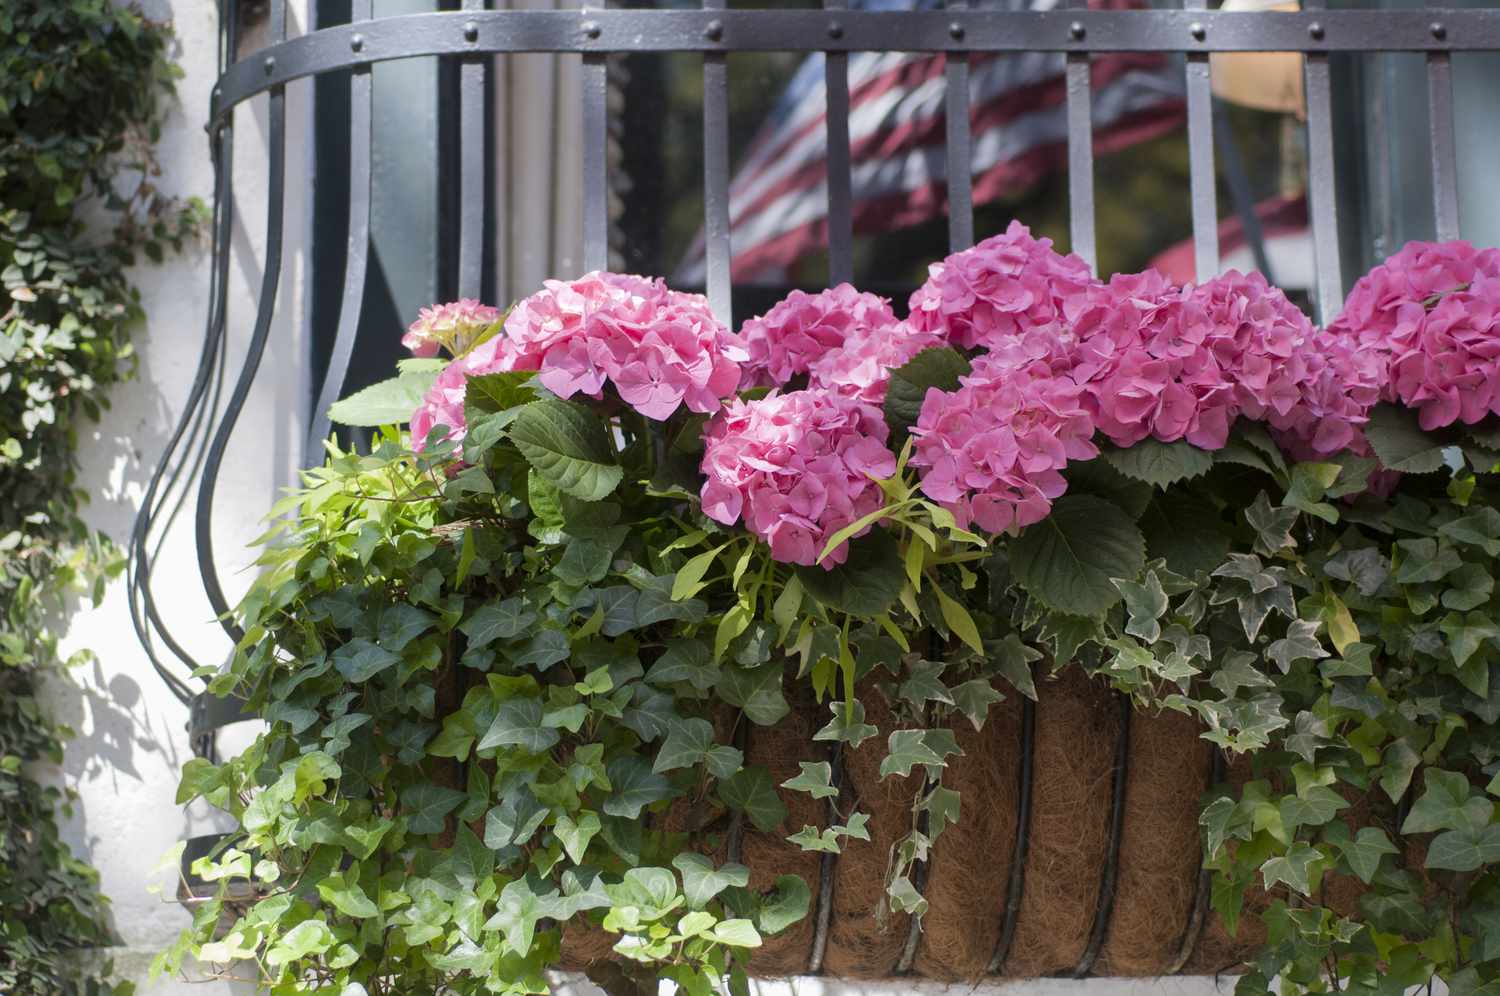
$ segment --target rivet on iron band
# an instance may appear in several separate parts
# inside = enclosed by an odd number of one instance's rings
[[[1086,35],[1086,29],[1081,22],[1073,21],[1069,27],[1069,33],[1071,38],[1075,41],[1080,41],[1084,39]]]
[[[1325,35],[1325,29],[1321,22],[1314,22],[1310,24],[1308,28],[1309,36],[1316,41],[1321,41]]]
[[[723,38],[724,26],[722,21],[716,19],[708,22],[704,30],[704,35],[706,39],[717,42]]]
[[[827,27],[827,35],[833,39],[838,39],[843,37],[844,33],[844,27],[839,21],[831,21]]]
[[[1195,22],[1190,25],[1190,33],[1195,40],[1201,42],[1205,40],[1207,32],[1206,28],[1201,22]]]
[[[365,40],[361,34],[354,34],[350,40],[350,47],[353,52],[360,52],[363,50]]]
[[[479,35],[479,31],[477,23],[470,21],[465,23],[463,30],[465,40],[470,43],[477,42]]]

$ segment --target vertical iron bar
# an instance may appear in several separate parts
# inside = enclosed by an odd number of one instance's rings
[[[608,137],[607,84],[607,56],[602,53],[583,54],[582,83],[583,115],[583,230],[584,240],[583,251],[584,269],[590,271],[607,269],[609,265],[608,233],[609,229],[607,159]],[[584,34],[596,38],[600,25],[588,20],[585,10]],[[607,9],[607,3],[601,2],[599,7]]]
[[[339,399],[353,354],[361,315],[369,251],[370,230],[372,119],[372,81],[370,65],[352,69],[350,83],[350,116],[349,205],[346,260],[337,331],[327,370],[311,416],[304,463],[309,466],[322,463],[322,444],[331,428],[327,413],[330,406]],[[351,21],[369,20],[372,15],[372,0],[353,0]],[[468,296],[461,276],[460,296]]]
[[[1106,862],[1102,873],[1096,913],[1086,948],[1073,974],[1076,979],[1089,977],[1108,936],[1118,884],[1119,857],[1123,834],[1124,814],[1128,781],[1129,752],[1133,709],[1129,696],[1118,695],[1119,729],[1113,768],[1112,796]]]
[[[730,239],[729,154],[729,121],[727,55],[721,51],[704,53],[703,73],[704,208],[706,288],[711,308],[720,321],[728,325],[732,322],[731,284],[732,270],[732,249]],[[705,10],[725,10],[725,0],[703,0]]]
[[[1197,282],[1203,283],[1217,274],[1220,264],[1213,134],[1213,114],[1209,55],[1205,52],[1189,52],[1186,56],[1186,86],[1189,151],[1191,211]],[[1206,8],[1206,0],[1184,0],[1184,10],[1202,10]]]
[[[1328,53],[1308,52],[1305,56],[1305,81],[1309,159],[1309,209],[1313,232],[1316,281],[1314,297],[1318,322],[1328,322],[1342,309],[1343,291],[1339,250],[1332,125],[1330,68]],[[1326,8],[1326,0],[1305,0],[1304,9],[1319,10]],[[1316,23],[1312,28],[1317,36],[1325,29]]]
[[[834,285],[852,280],[852,172],[849,127],[848,53],[825,52],[825,65],[828,225],[829,283]],[[824,8],[832,12],[848,10],[847,0],[824,0]],[[843,29],[834,13],[828,31],[831,37],[841,37]]]
[[[267,229],[264,265],[255,322],[241,370],[226,406],[224,417],[209,446],[196,505],[196,543],[199,568],[209,602],[224,631],[238,644],[244,631],[232,620],[230,607],[222,589],[214,557],[212,531],[213,504],[220,471],[229,442],[247,399],[267,344],[277,295],[283,242],[286,118],[284,85],[278,84],[268,92],[268,142]],[[270,14],[272,41],[279,42],[286,38],[286,0],[272,0]],[[232,162],[223,167],[232,170]]]
[[[1002,971],[1013,943],[1024,893],[1026,864],[1028,855],[1031,814],[1035,744],[1036,706],[1031,698],[1023,696],[1019,751],[1016,833],[1008,875],[1006,902],[1000,937],[986,971],[992,975]]]
[[[1072,251],[1085,260],[1094,272],[1098,272],[1095,228],[1091,75],[1091,61],[1088,51],[1069,51],[1066,56],[1066,107],[1068,142],[1070,223]],[[1070,8],[1087,8],[1087,0],[1068,0]]]
[[[1453,90],[1451,52],[1429,52],[1426,59],[1435,225],[1436,240],[1443,241],[1458,239],[1459,229],[1456,152],[1454,125]],[[1446,30],[1436,22],[1432,30],[1437,37],[1445,36]],[[1428,6],[1436,5],[1430,0]]]
[[[949,50],[946,54],[945,122],[946,126],[946,172],[949,218],[949,252],[956,252],[969,248],[974,242],[972,191],[972,149],[970,111],[969,53]],[[967,7],[967,0],[948,0],[947,9],[961,10]],[[955,24],[950,27],[950,34],[957,42],[963,38],[962,26]]]
[[[1220,106],[1215,105],[1213,116],[1215,140],[1224,162],[1226,179],[1235,211],[1240,220],[1257,269],[1270,284],[1275,283],[1265,243],[1264,234],[1255,206],[1254,198],[1242,155],[1230,122]]]
[[[477,299],[481,296],[486,193],[485,188],[485,92],[487,68],[486,56],[465,57],[460,66],[460,204],[457,297]],[[462,0],[463,11],[476,11],[485,9],[485,0]],[[464,29],[467,37],[476,29],[467,24]]]
[[[821,855],[818,893],[813,945],[810,955],[807,975],[814,976],[821,974],[825,958],[834,899],[838,852],[826,852]],[[830,775],[830,785],[841,792],[843,785],[843,762],[841,744],[835,742],[829,747]],[[830,824],[841,822],[842,816],[839,807],[841,794],[834,794],[828,801]]]
[[[1192,909],[1176,956],[1162,975],[1175,975],[1182,971],[1196,951],[1208,913],[1212,884],[1212,870],[1207,867],[1200,867]],[[1208,789],[1212,790],[1224,779],[1225,767],[1222,750],[1210,744],[1211,764]]]

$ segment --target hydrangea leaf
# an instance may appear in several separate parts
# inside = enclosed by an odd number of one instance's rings
[[[1088,495],[1065,495],[1055,503],[1050,516],[1028,527],[1010,545],[1011,570],[1016,581],[1031,595],[1050,608],[1071,615],[1094,618],[1101,616],[1122,598],[1113,581],[1137,578],[1145,564],[1145,541],[1138,526],[1119,507],[1103,499]]]
[[[1214,455],[1183,440],[1168,443],[1149,437],[1126,447],[1107,447],[1102,454],[1110,465],[1128,478],[1149,484],[1160,490],[1180,481],[1196,478],[1208,472],[1214,464]]]
[[[509,436],[524,457],[538,473],[565,494],[587,501],[599,501],[613,492],[623,478],[623,472],[604,424],[587,408],[579,404],[554,398],[545,398],[525,404],[509,427]]]

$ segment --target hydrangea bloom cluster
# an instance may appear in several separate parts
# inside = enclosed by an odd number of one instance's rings
[[[1379,357],[1386,367],[1381,398],[1417,408],[1422,426],[1430,430],[1460,421],[1470,424],[1500,410],[1500,366],[1497,362],[1496,309],[1500,302],[1500,249],[1477,250],[1467,242],[1411,243],[1356,283],[1340,316],[1329,326],[1330,333],[1351,343],[1350,348]]]
[[[1399,355],[1414,345],[1419,327],[1428,308],[1442,295],[1469,287],[1478,276],[1500,277],[1500,249],[1477,250],[1468,242],[1454,241],[1442,243],[1412,242],[1361,278],[1352,289],[1339,316],[1329,324],[1329,332],[1352,335],[1359,347]],[[1395,393],[1388,393],[1387,400],[1395,400]]]
[[[1468,289],[1445,295],[1421,320],[1418,333],[1410,347],[1392,361],[1390,382],[1398,400],[1418,410],[1421,427],[1429,430],[1459,422],[1472,424],[1500,411],[1500,278],[1477,273]]]
[[[837,348],[812,361],[809,366],[809,385],[814,388],[822,388],[876,406],[882,405],[886,395],[891,371],[905,364],[924,349],[946,345],[945,339],[935,332],[915,330],[906,322],[857,329]]]
[[[662,280],[597,271],[572,282],[547,281],[542,290],[516,304],[505,320],[503,333],[480,344],[445,368],[412,419],[412,434],[418,448],[425,443],[425,434],[438,424],[449,426],[451,439],[461,436],[464,426],[463,405],[466,377],[506,371],[536,371],[543,386],[564,399],[580,393],[599,398],[607,381],[623,401],[646,417],[662,421],[684,406],[694,412],[712,412],[737,388],[746,354],[740,342],[714,317],[704,296],[671,291]]]
[[[547,280],[543,290],[519,302],[508,316],[495,358],[500,370],[536,370],[541,384],[564,399],[580,393],[599,398],[606,381],[612,384],[623,401],[648,418],[662,421],[684,405],[693,412],[712,412],[738,387],[746,354],[740,342],[713,315],[705,297],[670,290],[661,280],[596,271],[572,282]]]
[[[803,566],[815,564],[833,533],[882,506],[883,494],[875,482],[895,473],[896,459],[886,446],[887,426],[874,408],[827,391],[807,390],[771,395],[754,401],[734,400],[708,423],[701,469],[707,479],[701,490],[703,513],[716,521],[730,525],[743,517],[748,530],[768,543],[774,559]],[[829,568],[847,559],[847,542],[832,551],[823,566]]]
[[[1086,404],[1099,428],[1115,445],[1130,446],[1150,436],[1166,442],[1182,439],[1205,449],[1223,448],[1234,421],[1241,416],[1268,423],[1309,457],[1330,455],[1351,445],[1378,389],[1379,366],[1364,360],[1335,337],[1318,337],[1306,316],[1260,275],[1232,272],[1195,287],[1179,289],[1154,270],[1139,274],[1118,276],[1071,299],[1065,308],[1074,339],[1070,346],[1073,379],[1087,386]]]
[[[500,310],[471,299],[462,299],[458,301],[422,308],[417,318],[408,328],[402,339],[402,345],[417,357],[435,357],[440,348],[455,356],[460,355],[470,347],[479,336],[501,317]]]
[[[987,239],[970,249],[952,255],[929,268],[929,279],[911,296],[909,322],[918,331],[940,333],[959,348],[992,347],[1008,336],[1044,330],[1057,330],[1063,318],[1063,302],[1096,283],[1086,262],[1076,255],[1062,256],[1053,250],[1051,240],[1033,238],[1026,226],[1013,221],[1005,234]]]
[[[1068,375],[1055,375],[1048,357],[1014,342],[979,358],[954,392],[929,391],[912,434],[916,443],[909,463],[923,469],[922,491],[951,511],[961,526],[973,524],[996,534],[1017,529],[1043,519],[1067,486],[1061,474],[1069,460],[1088,460],[1099,453],[1091,440],[1096,429],[1084,402],[1084,389]]]
[[[852,335],[883,337],[898,322],[887,301],[873,294],[861,293],[846,282],[817,295],[795,290],[763,315],[745,322],[740,331],[749,357],[744,370],[744,386],[783,386],[796,376],[808,372],[813,363],[843,345]]]

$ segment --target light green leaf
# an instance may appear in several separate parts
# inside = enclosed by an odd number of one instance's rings
[[[851,702],[831,702],[832,719],[814,734],[812,739],[816,741],[833,741],[847,743],[852,747],[857,747],[867,739],[879,732],[876,727],[864,722],[865,714],[864,704],[855,699]]]
[[[607,815],[621,817],[632,820],[638,819],[643,808],[656,802],[670,798],[675,794],[670,782],[663,776],[652,771],[650,766],[642,757],[627,755],[610,762],[607,768],[609,780],[615,791],[604,801],[603,810]]]
[[[334,424],[355,427],[374,427],[405,424],[422,403],[424,395],[430,390],[437,376],[438,370],[424,370],[405,373],[362,389],[330,406],[327,415]]]
[[[839,790],[830,784],[832,770],[829,762],[798,762],[802,773],[781,783],[781,787],[793,791],[805,792],[816,799],[835,797],[839,794]]]
[[[410,785],[400,793],[401,810],[407,815],[409,832],[417,834],[431,834],[441,832],[444,828],[446,815],[467,798],[466,793],[453,789],[429,783]]]
[[[498,707],[493,721],[478,743],[475,749],[480,751],[499,746],[517,746],[532,754],[544,754],[560,741],[559,730],[544,724],[544,708],[540,699],[518,698],[504,701]]]
[[[576,822],[567,814],[559,815],[554,828],[554,832],[571,861],[576,865],[582,865],[589,842],[601,831],[601,825],[598,815],[592,812],[582,813]]]
[[[1500,861],[1500,825],[1489,825],[1482,827],[1470,827],[1458,830],[1452,830],[1436,835],[1428,849],[1424,866],[1430,869],[1443,869],[1459,872],[1469,872]]]
[[[758,726],[773,726],[789,713],[790,708],[783,692],[783,675],[780,662],[772,661],[754,668],[728,666],[722,670],[718,684],[718,695],[728,704],[742,709],[747,717]]]
[[[776,934],[805,918],[810,910],[811,894],[808,885],[799,875],[782,875],[777,878],[773,893],[762,901],[756,918],[759,929],[763,934]]]
[[[898,730],[891,733],[888,740],[888,753],[881,763],[879,771],[881,779],[896,773],[902,777],[910,775],[912,767],[919,765],[934,767],[946,766],[946,757],[951,754],[962,754],[950,730]]]
[[[1314,868],[1324,858],[1320,852],[1303,841],[1296,841],[1288,850],[1286,854],[1270,858],[1262,864],[1260,869],[1265,889],[1269,890],[1279,883],[1284,883],[1301,895],[1310,896],[1313,890],[1311,875]]]
[[[761,946],[762,940],[751,921],[747,919],[731,919],[715,924],[711,935],[714,940],[727,945],[744,948],[753,948]]]
[[[683,893],[692,909],[701,909],[727,888],[747,886],[749,879],[749,869],[740,864],[730,862],[716,868],[711,860],[697,853],[680,853],[673,858],[672,865],[681,873],[683,884]]]

